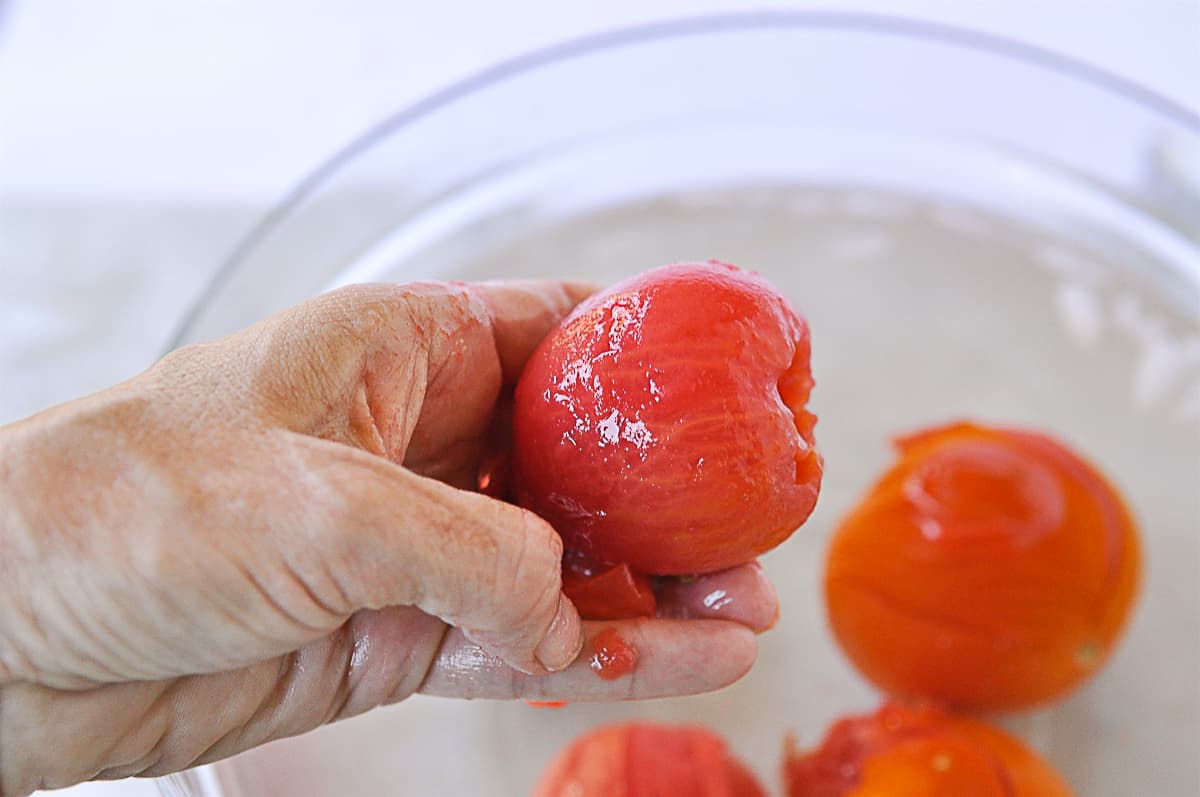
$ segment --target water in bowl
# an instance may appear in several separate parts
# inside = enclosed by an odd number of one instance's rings
[[[527,209],[490,217],[401,260],[347,272],[380,279],[409,279],[412,274],[466,280],[545,276],[607,281],[672,261],[719,259],[759,271],[786,292],[812,322],[818,440],[828,463],[819,509],[805,526],[763,562],[780,591],[783,611],[779,627],[762,638],[758,665],[742,682],[715,695],[635,704],[575,705],[554,712],[505,703],[480,704],[419,698],[240,756],[219,769],[231,792],[249,795],[402,794],[474,797],[527,794],[541,768],[567,740],[599,722],[635,718],[702,722],[720,731],[774,790],[785,732],[813,743],[836,715],[869,709],[877,698],[837,650],[825,626],[820,590],[822,554],[836,522],[889,459],[888,439],[896,433],[961,417],[1050,430],[1098,464],[1124,492],[1144,530],[1146,582],[1126,640],[1100,675],[1066,700],[1046,709],[1002,719],[1059,767],[1081,796],[1200,794],[1196,757],[1200,728],[1200,619],[1196,601],[1200,572],[1200,304],[1193,285],[1176,284],[1147,247],[1081,227],[1051,227],[933,198],[868,190],[784,186],[687,192],[562,217]]]

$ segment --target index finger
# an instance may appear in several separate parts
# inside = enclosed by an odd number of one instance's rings
[[[540,280],[502,281],[477,283],[472,287],[489,307],[496,350],[501,365],[504,383],[513,384],[527,361],[543,338],[553,330],[574,307],[597,290],[598,286],[592,283]]]
[[[409,434],[404,466],[463,488],[474,485],[488,430],[496,422],[497,400],[517,379],[535,348],[592,288],[585,285],[546,280],[444,285],[442,299],[424,312],[419,321],[429,345],[425,351],[430,379],[424,388],[419,412]],[[439,311],[464,309],[470,323],[447,325],[446,320],[456,314]]]
[[[754,632],[741,624],[723,620],[641,619],[585,623],[587,641],[580,656],[566,669],[546,675],[528,675],[514,670],[466,638],[458,629],[450,628],[419,690],[423,694],[473,699],[517,699],[583,702],[643,699],[691,695],[714,691],[735,682],[748,672],[757,657],[757,641]],[[601,678],[591,662],[596,653],[596,637],[611,628],[636,652],[636,661],[628,673],[612,679]]]
[[[719,572],[701,575],[687,579],[668,579],[655,589],[658,605],[658,616],[680,619],[704,618],[729,620],[739,623],[759,633],[772,629],[779,619],[779,604],[776,591],[759,563],[755,561]]]

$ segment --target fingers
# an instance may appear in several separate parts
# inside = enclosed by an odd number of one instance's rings
[[[403,464],[414,471],[463,488],[474,488],[487,441],[496,420],[496,405],[503,385],[511,385],[538,344],[592,287],[553,281],[488,283],[448,287],[442,307],[434,306],[420,318],[429,342],[429,376],[420,413],[407,442]],[[470,308],[469,321],[452,328],[452,341],[444,343],[445,318],[452,316],[459,304]]]
[[[547,281],[506,281],[475,284],[472,289],[483,298],[489,309],[496,350],[499,358],[505,383],[511,384],[515,382],[526,362],[542,339],[581,301],[594,292],[598,287],[592,283]]]
[[[547,523],[526,510],[414,474],[377,457],[324,441],[299,438],[296,443],[307,451],[314,470],[322,469],[322,491],[308,497],[315,510],[313,541],[290,550],[291,568],[304,574],[314,594],[345,596],[347,610],[411,604],[461,629],[476,643],[521,671],[539,673],[561,669],[573,660],[582,643],[578,612],[561,593],[561,539]]]
[[[723,619],[739,623],[757,632],[767,631],[775,625],[779,617],[778,594],[757,561],[719,572],[686,579],[672,579],[664,581],[656,590],[659,617]]]
[[[756,654],[756,639],[751,631],[734,623],[710,620],[645,620],[590,624],[590,636],[614,628],[639,651],[632,673],[613,680],[601,680],[583,660],[554,675],[534,676],[515,672],[455,630],[445,634],[444,624],[414,609],[396,607],[357,614],[335,633],[301,647],[297,652],[240,669],[163,681],[126,682],[80,691],[62,691],[26,682],[4,686],[0,731],[6,755],[0,774],[0,793],[23,794],[38,788],[57,788],[88,779],[162,774],[216,760],[356,714],[376,706],[400,701],[414,692],[472,698],[607,701],[697,694],[727,686],[750,669]]]
[[[245,394],[258,410],[293,431],[339,440],[398,461],[436,462],[434,455],[449,447],[471,445],[485,432],[502,382],[513,382],[536,345],[593,287],[578,283],[528,282],[469,284],[422,283],[353,285],[325,294],[280,313],[222,342],[215,356],[224,381],[246,385]]]
[[[439,646],[446,625],[416,609],[395,607],[381,611],[358,613],[337,631],[292,653],[239,669],[161,681],[137,681],[102,686],[84,691],[62,691],[26,682],[4,686],[0,730],[5,756],[0,773],[0,794],[24,794],[38,788],[57,788],[90,779],[163,774],[220,758],[406,697],[417,688]]]
[[[567,670],[547,675],[530,675],[515,671],[452,628],[447,634],[436,658],[419,690],[425,694],[464,698],[587,701],[606,701],[657,698],[697,694],[716,690],[733,683],[748,672],[757,656],[757,642],[753,632],[740,624],[715,620],[627,620],[586,624],[589,640],[579,658]],[[591,664],[595,636],[612,628],[636,651],[636,662],[629,674],[609,680],[600,677]]]
[[[399,462],[408,458],[410,445],[416,443],[415,462],[430,458],[422,449],[464,448],[461,458],[474,456],[473,447],[487,429],[502,378],[486,303],[466,287],[435,283],[353,285],[314,298],[281,313],[228,340],[224,358],[232,362],[249,361],[261,410],[289,430],[343,442]],[[449,421],[432,430],[421,420],[428,414]]]
[[[311,586],[314,594],[349,595],[352,603],[339,607],[345,611],[411,603],[465,631],[468,638],[516,669],[532,674],[561,669],[573,660],[581,645],[579,614],[561,592],[561,539],[547,523],[526,510],[412,474],[380,459],[337,445],[301,438],[301,444],[312,450],[312,460],[330,469],[325,478],[334,501],[323,520],[323,542],[296,555],[315,556],[315,561],[291,564],[294,571],[313,572],[316,579],[335,574],[338,584]],[[664,582],[658,591],[660,617],[727,620],[759,633],[773,627],[779,613],[777,594],[757,562],[713,574]]]

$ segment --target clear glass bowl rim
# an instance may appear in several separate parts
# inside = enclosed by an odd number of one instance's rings
[[[764,30],[797,29],[871,33],[953,45],[985,52],[1061,74],[1123,98],[1186,129],[1190,133],[1200,138],[1200,114],[1131,80],[1079,60],[1019,40],[931,21],[868,13],[809,10],[778,10],[709,14],[634,25],[586,35],[549,45],[498,63],[444,87],[384,118],[334,153],[302,179],[250,230],[216,271],[182,317],[168,344],[167,351],[177,348],[186,340],[189,329],[214,297],[265,237],[297,207],[361,154],[398,131],[417,124],[440,109],[510,79],[588,54],[683,37]]]

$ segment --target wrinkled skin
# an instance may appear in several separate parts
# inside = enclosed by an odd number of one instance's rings
[[[770,626],[777,609],[771,585],[752,566],[707,576],[713,587],[737,591],[740,609],[714,618],[686,597],[664,599],[659,618],[585,624],[560,590],[561,542],[551,527],[532,513],[472,492],[499,398],[540,339],[591,289],[556,283],[355,286],[317,298],[225,339],[179,350],[127,383],[0,429],[0,796],[91,779],[160,774],[216,759],[419,693],[460,697],[607,700],[686,694],[719,688],[747,672],[757,651],[754,632]],[[614,625],[640,652],[632,677],[602,682],[576,657],[586,637]]]

